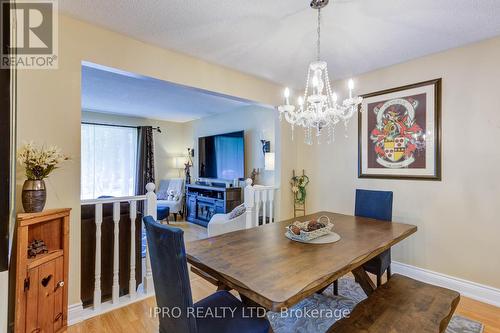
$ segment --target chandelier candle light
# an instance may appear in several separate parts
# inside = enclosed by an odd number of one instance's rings
[[[362,101],[361,97],[353,97],[354,82],[351,78],[348,82],[349,94],[349,98],[344,100],[340,105],[337,103],[338,99],[337,95],[332,89],[330,84],[328,71],[326,62],[321,60],[321,46],[320,42],[321,34],[321,9],[327,5],[330,0],[312,0],[311,5],[312,8],[318,10],[317,45],[317,60],[310,63],[307,76],[306,84],[303,96],[299,96],[297,100],[297,106],[290,104],[290,88],[285,88],[284,92],[285,104],[278,107],[280,115],[280,121],[284,118],[291,125],[292,131],[292,141],[295,125],[304,128],[305,134],[305,144],[313,145],[313,131],[316,131],[317,141],[320,144],[320,136],[326,129],[328,136],[328,144],[334,141],[334,131],[336,124],[343,121],[346,128],[350,118],[352,117]]]

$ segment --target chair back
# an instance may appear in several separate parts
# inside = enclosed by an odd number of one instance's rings
[[[168,189],[180,194],[184,193],[184,179],[182,178],[171,178],[169,182]]]
[[[392,191],[384,191],[368,190],[356,189],[355,208],[355,215],[357,216],[370,218],[387,221],[392,221],[393,193]]]
[[[171,181],[168,179],[164,179],[162,180],[161,180],[157,190],[157,197],[159,200],[163,200],[167,198],[168,196],[169,182]]]
[[[170,316],[166,315],[165,316],[159,315],[160,327],[160,332],[193,333],[197,332],[196,321],[194,317],[187,315],[187,309],[193,307],[192,295],[190,285],[186,255],[183,237],[183,230],[158,223],[150,216],[146,216],[144,220],[147,236],[157,304],[158,307],[170,312]],[[182,315],[178,318],[172,317],[172,309],[180,309]]]

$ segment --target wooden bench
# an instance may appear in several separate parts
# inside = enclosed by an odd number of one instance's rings
[[[401,332],[407,333],[444,332],[459,302],[460,296],[457,292],[431,285],[399,275],[394,274],[388,282],[375,290],[370,296],[355,307],[349,318],[345,318],[335,323],[327,332],[331,333],[358,332],[370,332],[374,333]]]

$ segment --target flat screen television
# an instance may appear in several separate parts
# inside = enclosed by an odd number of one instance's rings
[[[244,178],[245,162],[244,131],[235,132],[203,137],[199,137],[198,152],[198,164],[199,178],[224,180],[229,181]]]

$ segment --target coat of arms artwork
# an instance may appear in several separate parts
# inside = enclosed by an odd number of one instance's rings
[[[440,159],[440,135],[441,79],[424,82],[364,95],[358,118],[359,144],[359,178],[386,178],[441,180]]]

